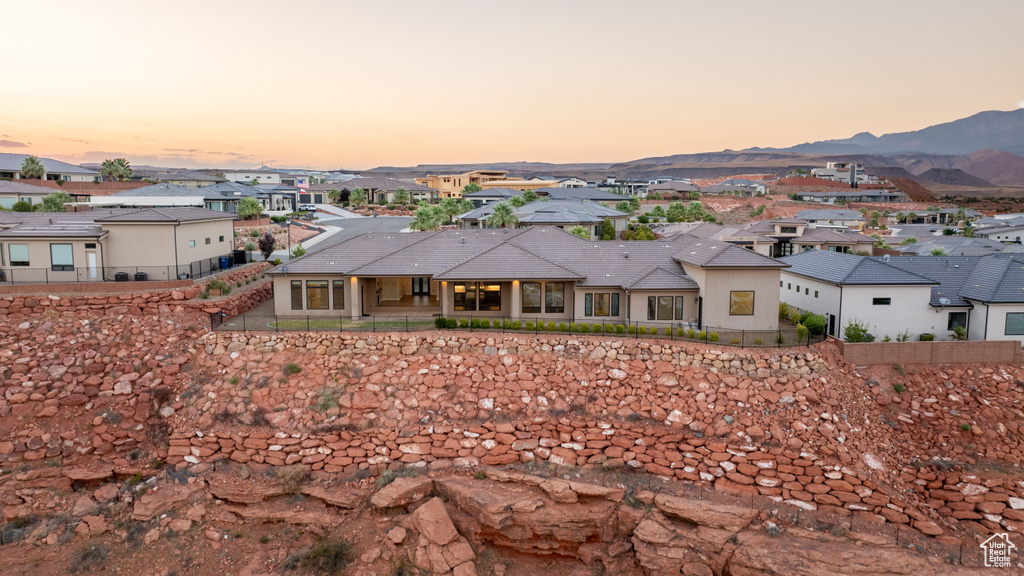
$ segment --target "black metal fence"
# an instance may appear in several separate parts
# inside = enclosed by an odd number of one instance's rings
[[[248,251],[240,250],[226,255],[196,261],[186,265],[170,266],[77,267],[64,270],[47,268],[10,267],[0,268],[0,285],[29,284],[56,284],[102,282],[161,281],[200,278],[214,274],[222,270],[242,265],[251,261]]]
[[[456,317],[442,318],[419,316],[366,316],[357,320],[338,316],[293,316],[248,313],[228,319],[220,314],[211,314],[212,328],[225,331],[260,332],[285,332],[298,331],[321,332],[416,332],[446,330],[499,333],[546,335],[550,334],[614,336],[620,338],[645,338],[700,343],[707,345],[755,348],[777,348],[797,346],[808,346],[825,340],[825,335],[812,335],[793,329],[761,330],[738,330],[705,326],[699,327],[692,323],[624,322],[594,322],[591,318],[568,321],[527,320],[506,318]]]

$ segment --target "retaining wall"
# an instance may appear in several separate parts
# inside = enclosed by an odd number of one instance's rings
[[[1018,341],[934,341],[930,342],[888,342],[856,343],[840,342],[841,350],[846,361],[854,365],[899,364],[1019,363],[1024,362],[1024,351]]]

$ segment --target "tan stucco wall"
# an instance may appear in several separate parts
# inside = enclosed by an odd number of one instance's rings
[[[186,266],[196,261],[228,254],[233,250],[233,228],[231,219],[221,220],[180,224],[175,232],[174,224],[132,223],[106,223],[102,227],[109,232],[103,243],[107,266]],[[195,240],[196,247],[189,247],[189,240]],[[204,244],[207,237],[212,241],[209,245]]]
[[[685,271],[699,283],[703,300],[703,324],[711,327],[744,330],[776,330],[778,326],[778,314],[780,273],[778,269],[706,269],[701,273],[691,267],[684,265]],[[729,315],[731,291],[754,291],[754,315]]]
[[[0,249],[3,255],[1,260],[3,264],[0,268],[4,269],[6,278],[11,280],[11,270],[15,275],[15,280],[29,279],[41,282],[74,281],[87,281],[92,279],[88,277],[86,252],[96,252],[97,267],[103,268],[103,252],[100,248],[100,240],[94,239],[6,239],[0,240]],[[73,252],[73,266],[79,271],[51,271],[50,244],[71,244]],[[29,267],[10,267],[9,244],[23,244],[28,246]],[[96,249],[85,250],[86,243],[97,245]],[[97,280],[102,281],[102,270],[97,270]]]
[[[618,288],[608,287],[577,287],[574,288],[573,300],[574,306],[574,316],[579,322],[600,323],[603,321],[607,323],[625,323],[628,306],[625,291]],[[619,294],[619,315],[615,316],[585,316],[585,293],[610,293]]]
[[[343,276],[303,275],[275,275],[274,280],[274,306],[276,314],[283,316],[293,315],[298,316],[312,316],[335,317],[343,316],[349,318],[353,315],[351,306],[352,298],[350,280]],[[306,306],[307,302],[305,280],[328,280],[328,309],[308,310]],[[294,279],[303,281],[303,307],[299,310],[291,310],[291,283]],[[334,309],[334,303],[333,282],[337,280],[343,280],[345,284],[345,301],[343,310]]]
[[[696,322],[697,318],[698,305],[695,300],[699,293],[696,289],[688,291],[632,291],[629,296],[630,305],[629,318],[630,322],[639,322],[642,326],[663,325]],[[670,320],[664,321],[648,320],[648,298],[652,296],[656,297],[661,296],[683,296],[683,311],[682,320]]]

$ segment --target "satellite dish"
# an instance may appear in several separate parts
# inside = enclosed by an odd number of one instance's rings
[[[939,302],[942,306],[946,306],[950,304],[952,302],[947,298],[939,298]]]

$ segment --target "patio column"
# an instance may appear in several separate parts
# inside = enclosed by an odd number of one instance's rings
[[[359,279],[354,276],[350,278],[350,287],[349,291],[350,295],[350,311],[352,320],[357,320],[361,319],[362,305],[361,300],[361,296],[359,288]]]
[[[449,308],[448,295],[448,281],[440,281],[440,315],[445,316]]]
[[[512,320],[516,320],[520,318],[520,313],[522,308],[521,303],[521,298],[520,281],[516,280],[512,280],[512,290],[511,307],[510,316]]]

